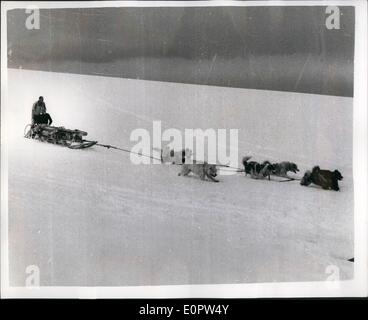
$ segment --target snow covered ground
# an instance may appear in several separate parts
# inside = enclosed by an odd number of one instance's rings
[[[107,286],[241,283],[284,281],[324,281],[327,277],[326,266],[337,265],[342,279],[350,279],[353,275],[353,264],[347,261],[353,254],[352,111],[352,98],[282,92],[228,88],[80,75],[8,69],[9,106],[8,131],[4,138],[9,146],[9,225],[10,285],[24,285],[27,265],[36,265],[40,268],[41,286]],[[317,163],[324,168],[340,170],[344,177],[340,192],[324,191],[315,187],[301,187],[297,181],[283,182],[253,180],[242,175],[220,176],[221,183],[212,183],[193,177],[177,177],[180,167],[167,165],[132,165],[128,153],[99,147],[83,150],[73,150],[23,138],[23,128],[30,121],[31,105],[42,94],[56,125],[87,130],[89,139],[129,149],[134,145],[129,139],[131,131],[137,128],[152,130],[152,120],[161,120],[164,128],[239,128],[239,160],[243,155],[252,154],[255,160],[292,161],[297,163],[302,173]]]

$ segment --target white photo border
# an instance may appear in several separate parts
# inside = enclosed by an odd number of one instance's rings
[[[367,186],[368,182],[367,169],[367,93],[368,89],[367,80],[367,4],[365,0],[337,1],[324,0],[317,1],[229,1],[222,1],[86,1],[64,2],[52,1],[44,2],[30,1],[26,2],[10,1],[1,3],[1,154],[1,298],[8,298],[233,298],[330,297],[360,297],[368,295],[368,280],[367,276],[368,264],[367,248],[368,240],[367,233],[368,227]],[[7,120],[9,109],[7,94],[7,11],[14,9],[26,9],[29,5],[44,9],[67,8],[145,7],[201,7],[232,6],[355,6],[354,96],[353,101],[353,166],[354,188],[354,276],[353,280],[339,281],[232,284],[208,285],[190,285],[103,287],[41,287],[37,288],[19,287],[10,287],[9,282],[8,212],[8,161]]]

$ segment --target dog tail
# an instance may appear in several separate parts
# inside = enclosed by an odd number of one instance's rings
[[[250,158],[251,160],[251,156],[246,156],[242,158],[242,162],[244,166]]]

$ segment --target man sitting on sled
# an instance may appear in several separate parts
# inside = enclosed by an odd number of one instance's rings
[[[38,101],[35,102],[32,107],[32,126],[36,125],[37,124],[42,124],[51,125],[52,123],[52,119],[50,115],[46,112],[46,106],[44,102],[44,100],[42,96],[40,96]]]

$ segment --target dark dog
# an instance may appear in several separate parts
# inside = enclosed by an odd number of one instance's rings
[[[319,166],[315,166],[312,170],[313,171],[306,171],[300,183],[301,185],[306,186],[310,185],[312,183],[321,187],[326,190],[333,189],[331,190],[339,191],[338,181],[343,179],[343,177],[339,171],[337,170],[332,171],[326,170],[321,170]]]
[[[270,180],[270,176],[272,173],[274,169],[274,167],[269,161],[265,161],[261,164],[255,161],[251,161],[249,162],[247,161],[251,158],[250,156],[246,156],[245,158],[244,156],[242,162],[244,167],[245,175],[250,174],[252,178],[256,179],[268,177],[268,180]]]
[[[247,157],[243,157],[242,162],[244,167],[245,173],[245,175],[250,174],[254,171],[257,164],[257,162],[253,161],[248,162],[248,160],[252,157],[248,156],[245,156]]]
[[[287,173],[290,172],[297,173],[299,170],[296,164],[291,162],[285,161],[283,162],[273,164],[274,169],[273,174],[277,175],[278,176],[287,177]]]
[[[256,169],[257,170],[257,174],[262,176],[264,177],[268,177],[268,180],[270,180],[270,177],[273,173],[275,169],[274,165],[272,164],[268,161],[264,161],[262,164],[257,166]]]

